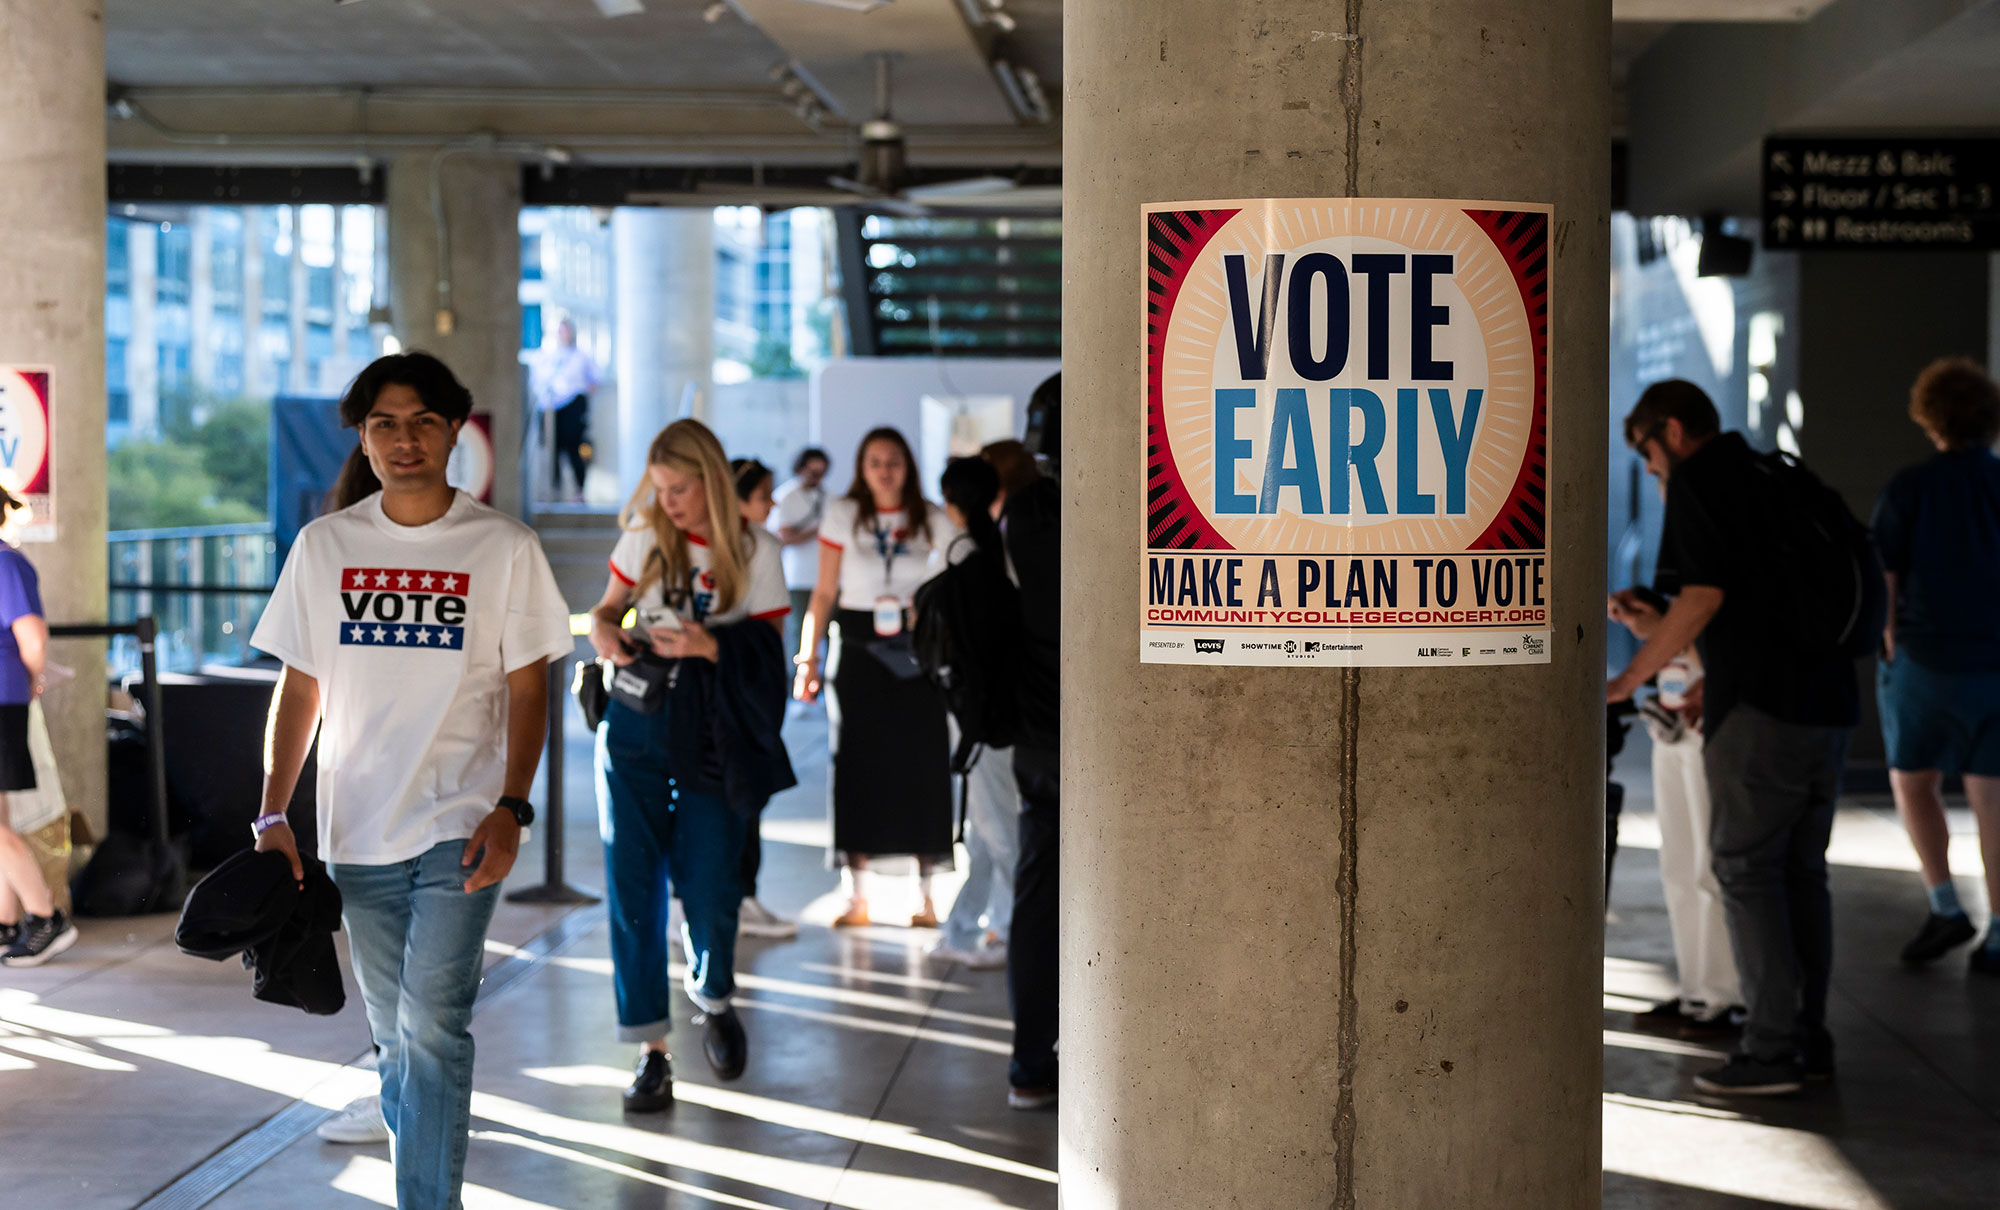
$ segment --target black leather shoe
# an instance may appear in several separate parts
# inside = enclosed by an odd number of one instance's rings
[[[740,1077],[747,1063],[747,1038],[739,1018],[732,1009],[719,1013],[707,1013],[699,1016],[696,1021],[704,1025],[703,1047],[706,1058],[718,1078],[727,1081]]]
[[[670,1108],[674,1103],[671,1062],[665,1053],[644,1049],[632,1085],[623,1091],[623,1106],[625,1111],[631,1113],[659,1112]]]
[[[1824,1082],[1832,1080],[1836,1074],[1835,1044],[1832,1035],[1824,1029],[1807,1032],[1802,1036],[1800,1046],[1800,1058],[1803,1077],[1808,1082]]]
[[[1974,973],[1992,975],[2000,975],[2000,953],[1990,944],[1983,944],[1972,951],[1969,961],[1969,969]]]
[[[1950,950],[1977,936],[1977,930],[1963,912],[1943,917],[1932,912],[1927,917],[1918,935],[1905,946],[1901,954],[1902,963],[1914,966],[1925,965],[1941,957]]]

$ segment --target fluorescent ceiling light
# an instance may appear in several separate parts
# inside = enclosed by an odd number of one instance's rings
[[[868,12],[888,4],[892,0],[804,0],[804,2],[860,13]]]
[[[594,0],[602,16],[609,18],[639,14],[644,12],[643,0]]]

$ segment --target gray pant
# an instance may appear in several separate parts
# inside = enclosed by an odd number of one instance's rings
[[[1737,703],[1705,744],[1704,759],[1713,806],[1711,833],[1713,862],[1749,1013],[1741,1049],[1762,1061],[1790,1061],[1823,1036],[1833,948],[1826,856],[1849,729],[1784,722],[1752,706]]]

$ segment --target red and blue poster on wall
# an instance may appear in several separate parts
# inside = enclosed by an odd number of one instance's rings
[[[1143,206],[1145,412],[1142,662],[1242,665],[1419,666],[1545,663],[1549,658],[1551,571],[1547,538],[1551,206],[1501,202],[1347,198],[1166,203]]]
[[[25,542],[55,541],[54,482],[51,431],[51,373],[47,367],[0,366],[0,485],[29,507],[29,520],[18,536]]]

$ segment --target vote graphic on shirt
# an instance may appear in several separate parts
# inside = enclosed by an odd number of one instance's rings
[[[1334,666],[1541,663],[1550,659],[1550,569],[1547,544],[1549,205],[1365,198],[1251,200],[1154,204],[1142,208],[1146,293],[1142,303],[1145,518],[1140,655],[1142,662]]]
[[[343,645],[407,647],[462,651],[470,580],[469,574],[421,569],[346,568],[341,571],[340,603],[344,620],[338,641]]]

